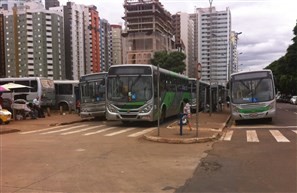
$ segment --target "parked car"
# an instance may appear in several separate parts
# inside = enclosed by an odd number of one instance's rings
[[[290,100],[290,103],[293,104],[297,105],[297,96],[292,96]]]

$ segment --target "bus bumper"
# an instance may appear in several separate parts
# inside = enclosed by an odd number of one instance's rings
[[[253,113],[232,113],[232,116],[234,120],[241,120],[254,119],[258,119],[273,118],[275,115],[275,110],[271,110],[269,111]]]
[[[105,111],[97,111],[95,112],[80,112],[80,117],[83,118],[88,118],[97,117],[101,117],[105,116]]]

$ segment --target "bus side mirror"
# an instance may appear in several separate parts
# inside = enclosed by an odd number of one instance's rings
[[[226,85],[226,89],[229,89],[229,81]]]

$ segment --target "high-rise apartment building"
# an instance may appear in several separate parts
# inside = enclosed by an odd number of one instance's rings
[[[191,15],[191,17],[195,23],[193,24],[198,31],[194,33],[198,36],[197,41],[198,45],[195,46],[197,53],[194,54],[198,57],[198,61],[202,66],[202,80],[217,84],[225,85],[229,78],[231,65],[230,60],[230,46],[231,24],[231,16],[229,8],[224,11],[216,11],[215,7],[210,8],[197,8],[196,13]]]
[[[193,20],[190,19],[190,15],[187,13],[178,12],[180,13],[177,13],[172,16],[173,20],[173,24],[175,39],[175,48],[179,51],[181,51],[185,53],[186,57],[185,61],[186,67],[185,73],[183,73],[189,77],[195,77],[196,74],[195,71],[196,64],[195,66],[194,49],[194,24]]]
[[[42,0],[0,0],[0,8],[4,9],[5,10],[12,11],[12,9],[14,6],[21,7],[25,5],[27,3],[31,2],[33,3],[42,5]]]
[[[121,25],[111,25],[112,39],[112,64],[110,65],[118,64],[122,64],[122,38],[121,33],[122,35],[122,29]]]
[[[60,5],[60,4],[59,0],[45,0],[45,7],[48,11],[50,9],[48,8],[55,7],[59,7]]]
[[[172,39],[173,35],[172,18],[170,13],[164,9],[163,5],[157,0],[125,0],[124,4],[125,14],[123,18],[125,21],[125,28],[123,34],[124,47],[123,48],[123,62],[133,64],[135,63],[140,64],[148,64],[156,51],[163,51],[165,50],[170,51],[172,48]]]
[[[61,79],[65,77],[65,71],[63,67],[65,63],[64,56],[64,31],[63,16],[59,13],[46,10],[42,7],[38,8],[35,3],[28,3],[25,10],[15,7],[13,12],[7,12],[4,16],[4,23],[5,49],[7,77],[18,77],[39,76],[48,77],[54,79]]]
[[[65,34],[65,59],[66,79],[73,80],[78,80],[82,75],[86,74],[85,52],[84,35],[84,10],[85,6],[76,4],[73,2],[67,2],[66,6],[63,6]]]
[[[111,26],[109,22],[105,19],[101,19],[100,22],[100,71],[108,71],[108,70],[110,66],[113,62],[112,53],[112,35]]]
[[[87,74],[95,72],[100,72],[100,24],[100,20],[98,12],[96,6],[92,5],[93,6],[86,6],[84,11],[85,15],[84,19],[85,19],[84,25],[85,35],[85,43],[84,41],[85,47],[85,73]]]
[[[3,14],[0,13],[0,78],[2,78],[6,76],[5,59],[5,54],[4,33],[4,19]]]

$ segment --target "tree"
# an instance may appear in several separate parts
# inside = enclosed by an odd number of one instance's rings
[[[183,73],[185,70],[186,65],[184,62],[185,58],[186,60],[186,56],[185,54],[181,52],[176,52],[178,51],[168,53],[167,51],[158,51],[160,52],[155,52],[153,59],[151,59],[151,63],[156,66],[159,64],[159,67],[172,71],[178,73]]]
[[[271,69],[275,77],[276,82],[276,86],[279,91],[284,94],[291,95],[296,95],[297,93],[297,22],[296,25],[293,30],[295,37],[292,38],[293,44],[290,45],[287,49],[285,56],[283,56],[266,67],[267,69]]]

